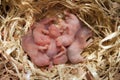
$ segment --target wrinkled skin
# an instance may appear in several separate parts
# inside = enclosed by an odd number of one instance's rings
[[[56,25],[52,23],[57,20],[55,19],[57,18],[46,18],[42,20],[39,22],[34,23],[31,27],[31,29],[26,35],[22,37],[22,46],[24,50],[30,57],[32,62],[36,65],[40,67],[43,66],[50,66],[54,64],[63,64],[67,62],[68,60],[72,63],[76,63],[83,62],[84,60],[82,56],[80,54],[84,49],[85,48],[89,45],[90,41],[88,39],[92,36],[92,32],[87,28],[86,27],[82,27],[80,22],[78,18],[73,14],[66,12],[64,12],[65,16],[65,20],[62,19],[58,20],[58,26],[61,28],[56,27]]]
[[[73,42],[74,38],[74,37],[76,33],[81,27],[79,19],[73,14],[66,12],[63,13],[66,15],[65,20],[60,20],[60,25],[66,28],[66,34],[64,34],[56,39],[57,45],[59,46],[63,45],[64,46],[68,46]]]
[[[82,53],[83,50],[84,50],[84,48],[86,48],[91,43],[91,40],[88,40],[90,37],[92,37],[92,33],[91,30],[85,27],[82,27],[83,28],[78,31],[78,33],[76,34],[76,38],[75,41],[68,47],[68,57],[71,63],[79,63],[79,62],[83,62],[84,60],[83,57],[79,54]],[[88,41],[87,40],[88,40]]]
[[[59,35],[60,37],[60,34],[59,29],[52,24],[48,27],[48,31],[46,28],[46,24],[49,25],[46,23],[49,23],[53,20],[51,19],[47,19],[47,22],[46,20],[42,21],[39,23],[37,23],[33,24],[32,29],[32,30],[28,32],[25,36],[22,37],[22,46],[25,52],[27,52],[27,53],[30,57],[33,63],[37,65],[38,66],[51,66],[53,64],[59,64],[66,63],[68,59],[67,58],[66,54],[64,53],[65,54],[61,54],[64,51],[57,48],[56,43],[56,41],[54,39],[58,37]],[[60,54],[62,55],[60,55],[59,56],[59,52]]]
[[[56,40],[51,39],[51,40],[50,44],[46,53],[52,60],[53,56],[57,55],[58,51],[55,41]]]
[[[66,52],[66,48],[62,46],[61,46],[60,50],[58,51],[60,51],[57,55],[53,57],[53,63],[56,64],[63,64],[67,62],[68,60]]]
[[[47,24],[55,20],[54,18],[46,19],[48,18],[45,19],[42,21],[38,23],[33,24],[33,27],[35,27],[33,30],[33,35],[35,43],[36,43],[43,46],[49,44],[50,42],[50,37],[46,34],[49,34],[49,31],[47,30],[46,29],[48,25]]]
[[[59,28],[58,28],[53,24],[51,24],[48,29],[49,29],[49,35],[50,37],[55,39],[56,38],[61,35]]]
[[[66,52],[66,48],[63,47],[59,48],[56,46],[55,40],[51,39],[51,42],[46,53],[47,55],[47,57],[48,55],[50,59],[53,60],[53,64],[62,64],[67,62],[68,60]]]
[[[37,44],[42,46],[46,45],[50,43],[50,37],[44,34],[48,34],[48,31],[41,27],[43,27],[43,26],[38,24],[39,26],[34,29],[33,32],[34,40],[36,44],[37,42]]]
[[[23,48],[31,58],[32,62],[38,66],[46,66],[50,64],[50,61],[48,56],[47,55],[40,52],[39,51],[39,46],[35,44],[33,40],[32,33],[29,32],[28,34],[22,37],[22,46]],[[26,43],[27,43],[27,44],[26,45]],[[42,57],[41,58],[41,56],[42,56]]]

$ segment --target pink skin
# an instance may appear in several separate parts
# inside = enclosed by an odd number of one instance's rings
[[[61,46],[60,51],[57,55],[53,57],[53,63],[56,64],[63,64],[67,62],[68,60],[66,52],[66,48],[63,46]]]
[[[45,32],[47,34],[48,33],[46,29],[45,31],[44,27],[43,29],[41,24],[40,23],[39,26],[34,29],[33,32],[34,42],[38,44],[39,45],[43,46],[49,44],[50,43],[50,39],[48,35],[45,35]]]
[[[58,49],[56,45],[56,41],[53,39],[59,36],[60,34],[59,30],[53,24],[49,26],[49,29],[48,29],[50,33],[49,35],[52,35],[49,38],[49,43],[47,43],[48,38],[45,37],[47,36],[42,33],[46,33],[46,34],[48,33],[42,24],[38,23],[35,23],[33,26],[33,32],[30,31],[22,38],[22,46],[23,48],[27,53],[30,57],[33,63],[38,66],[49,66],[47,65],[51,66],[52,64],[56,64],[65,63],[67,61],[67,57],[64,53],[63,55],[64,50],[60,50],[62,51],[58,54],[57,54],[59,50]],[[38,40],[42,38],[43,40],[42,42],[41,40],[37,42],[36,39]],[[44,44],[50,44],[46,46],[42,46],[44,45],[46,45]],[[43,51],[48,50],[45,52]],[[33,36],[32,34],[33,33]],[[53,38],[50,38],[51,37]]]
[[[83,62],[84,60],[82,56],[80,54],[84,49],[84,48],[88,46],[91,41],[90,40],[86,41],[92,36],[92,32],[89,29],[85,27],[81,27],[80,21],[78,19],[75,15],[67,12],[64,12],[65,16],[66,14],[65,20],[63,20],[61,19],[58,24],[61,28],[56,27],[52,22],[56,20],[55,18],[46,18],[41,21],[34,24],[33,25],[31,31],[29,31],[26,35],[22,37],[22,46],[25,52],[29,55],[31,59],[34,64],[40,67],[43,66],[52,66],[54,64],[63,64],[67,62],[69,58],[70,62],[75,63]]]
[[[86,39],[90,39],[88,38],[92,37],[92,33],[91,30],[85,27],[81,28],[83,29],[80,29],[76,35],[76,39],[68,48],[68,57],[71,63],[76,63],[83,62],[84,61],[83,57],[79,54],[83,52],[84,48],[86,48],[91,42],[91,40],[86,41],[88,40]]]
[[[53,61],[54,64],[65,64],[68,60],[67,55],[65,54],[54,58]]]
[[[49,57],[45,54],[41,53],[39,50],[39,46],[35,44],[33,40],[32,33],[30,32],[29,31],[27,35],[26,33],[26,35],[22,37],[22,46],[25,52],[27,52],[27,53],[30,57],[31,59],[34,64],[40,67],[41,66],[46,66],[50,64]],[[42,56],[42,57],[41,58],[41,56]]]
[[[61,45],[65,46],[69,46],[74,40],[74,37],[76,33],[81,27],[79,19],[73,14],[66,12],[63,13],[66,15],[65,20],[60,20],[60,24],[59,22],[60,26],[64,26],[62,27],[66,28],[66,33],[56,39],[57,45],[57,46],[61,46]]]
[[[51,39],[50,45],[49,45],[47,50],[46,53],[50,58],[51,60],[53,57],[53,56],[57,55],[58,51],[55,40],[53,39]]]
[[[34,42],[38,44],[39,45],[43,46],[49,44],[50,42],[50,37],[48,36],[49,32],[50,31],[46,30],[46,26],[49,26],[46,24],[48,24],[56,19],[52,18],[49,18],[51,19],[47,18],[38,23],[33,24],[34,30],[33,28],[33,32]]]
[[[52,64],[62,64],[67,62],[68,61],[66,53],[66,48],[63,47],[59,48],[56,46],[56,43],[54,39],[51,39],[51,42],[46,53],[50,58],[53,62]]]
[[[61,35],[59,28],[58,28],[53,24],[51,24],[48,29],[49,29],[49,35],[50,37],[55,39],[56,38]]]

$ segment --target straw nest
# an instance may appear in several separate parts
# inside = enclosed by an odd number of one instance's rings
[[[118,0],[0,0],[0,80],[89,80],[120,80],[120,1]],[[87,59],[87,61],[83,63],[76,64],[66,63],[68,64],[56,65],[51,69],[49,70],[46,68],[39,68],[32,63],[29,59],[25,52],[23,50],[21,46],[21,36],[22,36],[28,31],[30,27],[35,21],[39,20],[45,16],[62,16],[63,11],[67,9],[69,9],[74,14],[84,23],[94,32],[93,43],[85,49],[83,53],[82,54],[83,57]]]

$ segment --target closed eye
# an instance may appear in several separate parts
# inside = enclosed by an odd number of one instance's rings
[[[86,41],[87,42],[92,38],[90,37],[88,37]]]

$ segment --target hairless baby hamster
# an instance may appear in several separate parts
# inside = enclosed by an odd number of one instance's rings
[[[33,63],[38,66],[40,67],[43,66],[50,66],[54,64],[63,64],[67,62],[68,60],[72,63],[76,63],[83,62],[84,60],[84,58],[79,54],[83,52],[83,51],[91,42],[92,41],[88,39],[91,37],[92,37],[92,31],[88,28],[84,26],[81,25],[81,21],[73,14],[66,11],[64,12],[65,16],[65,19],[61,19],[50,17],[52,18],[45,18],[40,20],[42,21],[36,22],[32,25],[30,30],[29,30],[27,34],[25,34],[22,38],[22,46],[24,50],[28,55]],[[56,22],[57,24],[54,23]]]
[[[66,12],[63,13],[67,16],[65,16],[65,20],[60,20],[60,24],[59,22],[60,26],[62,26],[66,28],[65,31],[66,29],[65,35],[63,32],[63,35],[57,38],[56,41],[58,46],[63,45],[64,46],[68,46],[73,42],[74,38],[74,37],[76,33],[79,29],[81,27],[79,19],[73,14]]]
[[[22,37],[22,46],[23,48],[27,53],[30,57],[33,63],[38,66],[46,66],[50,64],[49,57],[45,54],[41,53],[39,50],[39,46],[36,44],[35,43],[33,40],[32,34],[30,30],[27,35],[26,33],[26,35]]]
[[[51,19],[47,18],[42,21],[38,23],[33,24],[34,29],[33,30],[33,36],[35,43],[39,44],[40,45],[45,45],[50,43],[50,37],[46,34],[49,34],[49,32],[50,31],[46,30],[46,27],[49,25],[46,25],[54,20],[54,18],[49,18]]]
[[[83,50],[84,50],[84,48],[86,48],[90,44],[91,40],[88,40],[89,38],[92,37],[92,31],[88,28],[83,26],[77,33],[75,38],[76,38],[75,41],[68,47],[68,52],[67,52],[68,53],[68,57],[71,63],[79,63],[79,62],[83,62],[84,61],[83,57],[79,54],[82,53]],[[88,40],[88,41],[87,40]]]

